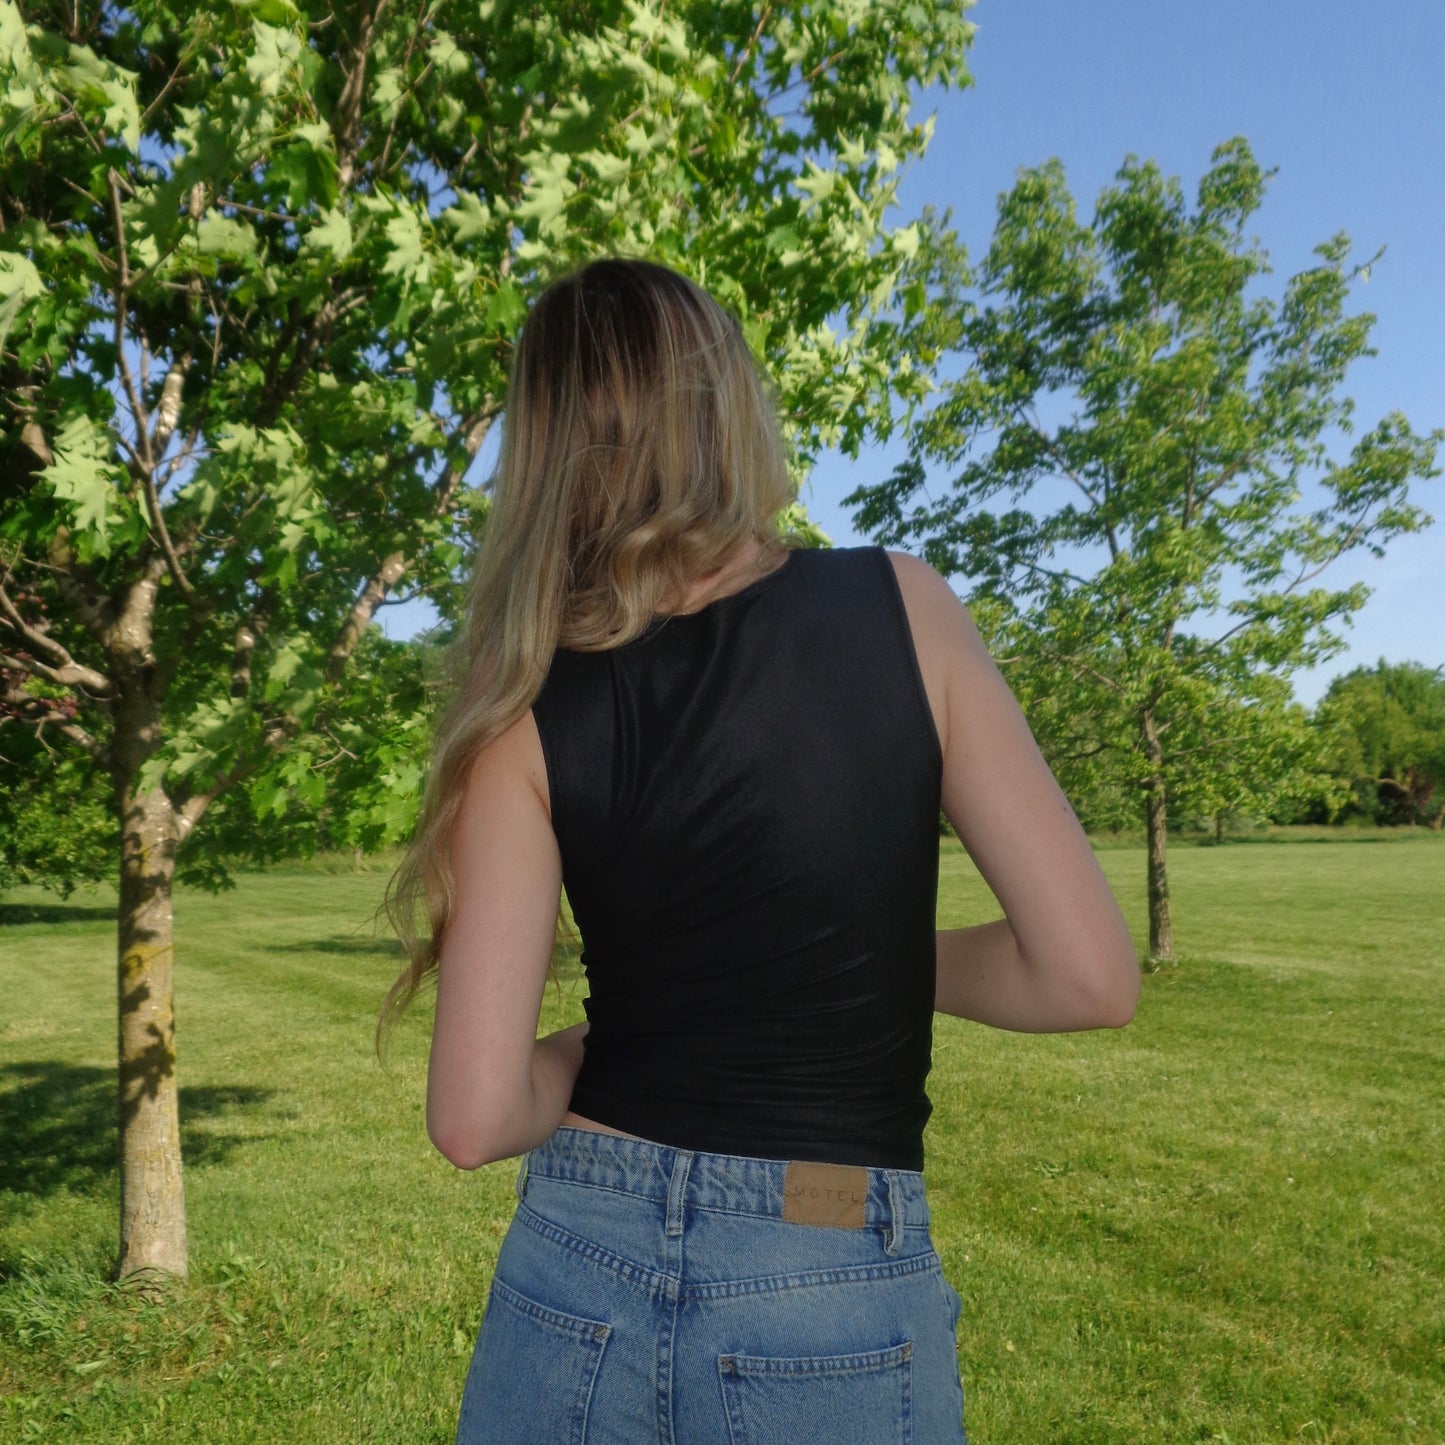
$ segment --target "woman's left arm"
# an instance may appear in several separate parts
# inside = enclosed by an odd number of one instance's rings
[[[469,1169],[524,1152],[550,1136],[565,1113],[582,1056],[583,1023],[538,1039],[536,1033],[561,896],[561,858],[547,808],[545,767],[531,711],[482,749],[472,766],[450,845],[455,891],[452,914],[439,954],[437,997],[427,1088],[427,1128],[435,1147],[460,1168]]]

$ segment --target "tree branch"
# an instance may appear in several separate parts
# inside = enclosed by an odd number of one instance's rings
[[[1345,550],[1362,536],[1370,510],[1368,506],[1351,525],[1340,542],[1327,558],[1311,569],[1307,562],[1297,574],[1280,592],[1272,595],[1278,597],[1288,596],[1301,586],[1315,579],[1341,556]],[[1219,636],[1201,646],[1204,651],[1214,650],[1220,647],[1228,640],[1258,620],[1254,615],[1249,615]]]
[[[62,527],[57,530],[50,543],[48,568],[55,576],[58,589],[65,604],[95,641],[103,647],[107,645],[115,614],[113,599],[95,583],[88,569],[79,560],[71,544],[69,529]]]
[[[184,572],[166,525],[155,484],[153,470],[147,469],[143,471],[142,480],[149,515],[163,554],[167,570],[188,603],[194,607],[199,606],[199,599]]]
[[[88,699],[101,701],[109,699],[113,694],[113,688],[108,678],[90,669],[72,664],[55,668],[29,655],[23,656],[0,652],[0,666],[27,673],[53,685],[78,691]]]
[[[435,62],[429,57],[420,73],[399,92],[392,108],[392,113],[377,165],[377,173],[385,176],[398,121],[401,115],[404,102],[420,85],[433,68]],[[422,0],[414,20],[400,68],[402,75],[406,74],[414,55],[417,39],[421,34],[429,0]]]
[[[292,318],[283,329],[267,368],[267,377],[257,404],[256,417],[259,426],[268,427],[276,420],[286,402],[310,371],[313,360],[334,323],[350,311],[366,303],[369,297],[362,287],[348,287],[328,299],[317,312],[308,317]],[[292,358],[282,373],[279,365],[286,347],[293,338],[298,338]]]
[[[18,719],[35,728],[37,739],[44,745],[44,731],[51,727],[71,742],[85,750],[95,763],[103,767],[109,767],[109,753],[107,748],[96,740],[79,724],[54,708],[50,700],[38,698],[17,688],[7,687],[3,695],[4,704],[14,709]]]
[[[1077,657],[1056,652],[1044,647],[1038,647],[1039,654],[1074,671],[1077,675],[1088,676],[1100,684],[1122,695],[1126,692],[1125,686],[1094,668],[1080,661]]]
[[[1074,483],[1096,510],[1099,506],[1099,500],[1091,488],[1067,463],[1058,450],[1053,438],[1045,431],[1036,418],[1026,414],[1022,402],[1015,405],[1015,414],[1021,422],[1042,444],[1046,452],[1061,474]]]
[[[362,16],[358,34],[352,46],[353,66],[346,74],[346,79],[337,103],[332,128],[338,159],[338,182],[340,191],[344,193],[350,189],[355,175],[356,156],[360,141],[360,116],[365,87],[365,75],[368,55],[377,26],[389,0],[377,0],[370,12]]]
[[[287,716],[274,719],[265,727],[259,753],[239,760],[208,789],[184,796],[174,807],[182,838],[189,833],[216,799],[259,768],[265,759],[275,752],[301,728],[300,720]]]
[[[328,652],[326,671],[329,679],[335,681],[341,676],[351,655],[389,592],[410,569],[411,562],[398,550],[385,557],[363,587]],[[489,393],[480,412],[463,420],[464,446],[468,455],[468,466],[480,449],[496,414],[495,400]],[[466,467],[447,467],[438,481],[435,505],[436,514],[440,516],[449,511]]]
[[[729,85],[735,84],[757,42],[771,13],[772,5],[769,3],[764,5],[762,13],[755,29],[740,55],[729,79]]]
[[[388,590],[406,574],[410,564],[403,552],[390,553],[366,582],[328,652],[326,670],[329,679],[334,682],[343,674],[347,663]]]
[[[138,390],[125,353],[125,316],[131,279],[117,171],[111,166],[107,171],[107,184],[116,239],[119,272],[115,299],[114,338],[117,362],[130,405],[143,469],[147,473],[154,467],[150,448],[150,427],[144,403]]]
[[[69,651],[42,629],[26,622],[4,586],[11,574],[7,565],[0,577],[0,613],[30,649],[43,653],[51,659],[50,666],[37,660],[24,668],[58,685],[79,687],[95,697],[107,697],[111,691],[110,681],[102,674],[75,662]]]

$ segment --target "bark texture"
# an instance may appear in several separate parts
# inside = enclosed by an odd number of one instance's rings
[[[1146,711],[1141,720],[1141,740],[1152,770],[1146,784],[1147,890],[1149,916],[1149,959],[1161,962],[1172,962],[1175,958],[1167,867],[1167,811],[1162,746],[1152,713]]]
[[[142,767],[162,746],[164,681],[152,647],[152,622],[159,563],[131,587],[108,637],[116,684],[112,760],[121,836],[118,931],[118,1115],[120,1146],[120,1245],[117,1272],[122,1279],[143,1272],[185,1276],[188,1266],[174,1037],[173,976],[173,888],[180,821],[167,794],[158,786],[141,786]]]
[[[147,793],[127,792],[122,801],[122,851],[118,929],[119,1113],[121,1160],[119,1276],[124,1277],[143,1271],[159,1271],[180,1277],[187,1273],[187,1247],[174,1042],[172,896],[177,829],[169,801],[158,789]]]

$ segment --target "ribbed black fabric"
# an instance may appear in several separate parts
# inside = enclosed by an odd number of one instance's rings
[[[931,1049],[942,756],[892,565],[881,546],[792,552],[778,569],[691,614],[659,618],[633,643],[598,653],[559,649],[533,711],[542,741],[567,894],[582,941],[590,1028],[570,1108],[586,1117],[676,1148],[921,1170]]]

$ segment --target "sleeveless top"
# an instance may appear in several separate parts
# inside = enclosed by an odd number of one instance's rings
[[[881,546],[791,551],[776,570],[690,614],[659,616],[632,642],[595,653],[558,648],[533,711],[543,749],[564,885],[583,948],[589,1026],[570,1108],[587,1118],[659,1143],[695,1151],[921,1170],[932,1032],[942,755],[893,565]]]

